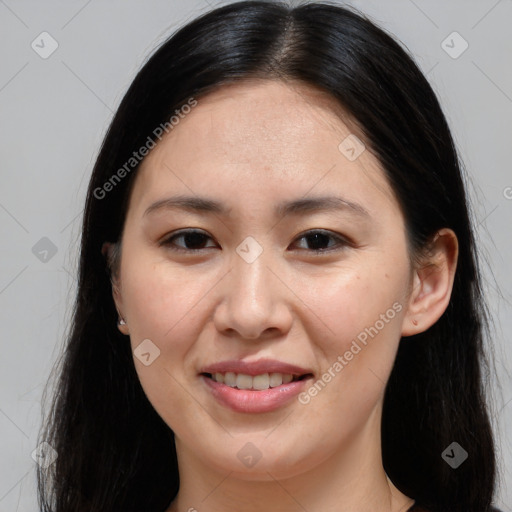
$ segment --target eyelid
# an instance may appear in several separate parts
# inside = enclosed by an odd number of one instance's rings
[[[301,251],[305,251],[315,256],[319,256],[336,252],[346,249],[346,247],[355,247],[355,244],[349,239],[345,236],[333,231],[321,228],[311,228],[297,235],[294,241],[296,241],[306,237],[306,236],[318,233],[333,238],[337,243],[335,246],[325,249],[316,250],[312,249],[298,249]]]
[[[195,228],[184,228],[171,233],[165,236],[159,244],[168,248],[173,251],[177,252],[192,253],[198,253],[207,249],[211,249],[211,247],[204,248],[200,249],[189,249],[178,246],[171,245],[171,241],[177,237],[186,235],[192,233],[196,233],[201,234],[212,240],[214,239],[205,231],[201,229]]]
[[[298,250],[304,253],[304,251],[315,256],[319,256],[346,249],[346,247],[355,247],[355,243],[347,237],[333,231],[322,228],[311,228],[301,233],[300,233],[295,237],[294,242],[317,233],[330,237],[338,242],[334,247],[323,249],[312,249],[302,248]],[[199,233],[212,240],[214,239],[205,231],[198,228],[185,228],[174,232],[165,237],[160,243],[160,245],[165,246],[171,250],[176,252],[191,253],[199,253],[213,247],[207,247],[199,249],[188,249],[183,247],[172,245],[171,242],[174,238],[192,233]]]

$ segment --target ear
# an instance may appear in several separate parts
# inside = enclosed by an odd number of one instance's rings
[[[414,269],[412,287],[408,302],[408,309],[404,317],[402,328],[402,336],[409,336],[423,332],[433,325],[442,315],[448,306],[452,291],[458,256],[458,240],[452,229],[444,228],[437,232],[431,243],[431,249],[423,259],[419,268]]]
[[[125,315],[123,313],[123,304],[119,278],[112,265],[113,263],[113,258],[114,244],[110,242],[104,242],[101,251],[106,261],[110,273],[112,286],[112,294],[115,305],[118,312],[119,318],[116,320],[118,328],[123,334],[128,335],[129,331],[127,323],[123,324],[119,324],[119,319],[124,319],[126,323]]]

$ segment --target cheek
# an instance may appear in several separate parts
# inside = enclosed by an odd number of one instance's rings
[[[392,266],[369,265],[367,270],[359,267],[341,271],[337,276],[327,276],[321,279],[315,278],[314,286],[304,289],[304,295],[311,305],[311,309],[317,313],[325,325],[329,327],[329,333],[334,339],[338,340],[336,348],[340,348],[339,342],[348,343],[359,334],[377,323],[377,330],[389,331],[388,327],[392,324],[398,324],[401,317],[400,312],[406,309],[404,301],[407,282],[407,277],[405,271],[400,270],[400,266],[396,264],[396,269],[390,270]],[[387,326],[384,330],[382,321]]]
[[[402,319],[406,309],[404,301],[407,279],[406,271],[407,265],[388,265],[371,264],[366,272],[360,267],[344,274],[339,280],[325,280],[322,285],[321,292],[316,295],[316,305],[312,308],[329,328],[327,337],[319,338],[318,334],[310,333],[310,338],[314,340],[323,353],[322,371],[326,382],[337,382],[333,385],[329,384],[330,392],[324,394],[324,398],[352,408],[360,400],[367,400],[370,404],[382,392],[393,365],[401,335]],[[351,390],[348,397],[347,390]]]
[[[162,341],[167,337],[174,337],[179,339],[178,333],[185,328],[190,329],[195,323],[189,319],[194,313],[195,308],[208,291],[208,282],[200,278],[192,279],[190,271],[170,268],[168,263],[145,263],[139,260],[126,265],[126,274],[123,278],[123,297],[125,301],[127,315],[130,319],[130,333],[149,338],[153,337]],[[137,268],[136,272],[130,272],[130,267]]]
[[[125,263],[123,281],[123,297],[129,322],[131,347],[134,352],[134,363],[141,384],[147,397],[155,409],[171,428],[179,430],[180,420],[171,412],[187,410],[191,421],[204,421],[198,409],[190,407],[191,394],[184,391],[184,383],[190,371],[187,355],[194,346],[194,341],[198,339],[202,328],[201,321],[197,318],[202,300],[211,286],[207,280],[191,279],[191,274],[177,269],[170,270],[167,263],[145,263],[141,256]],[[137,348],[144,339],[149,339],[160,351],[158,356],[147,367],[136,356]]]

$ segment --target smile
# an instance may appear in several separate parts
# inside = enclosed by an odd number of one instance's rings
[[[213,374],[203,374],[218,383],[222,383],[232,388],[236,388],[242,390],[253,390],[262,391],[271,388],[275,388],[283,384],[287,384],[293,381],[300,380],[306,376],[295,375],[284,373],[265,373],[253,376],[241,373],[228,372],[224,373],[217,372]]]
[[[243,413],[262,413],[274,411],[287,405],[300,393],[306,389],[308,380],[313,379],[313,373],[304,368],[275,360],[264,359],[251,362],[240,360],[234,360],[219,362],[203,368],[198,375],[204,384],[208,394],[220,405],[236,412]]]

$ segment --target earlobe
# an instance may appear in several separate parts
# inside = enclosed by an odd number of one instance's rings
[[[112,280],[112,294],[116,308],[118,313],[117,326],[120,332],[126,335],[130,334],[129,333],[129,329],[123,313],[122,295],[116,281]]]
[[[118,322],[118,328],[121,333],[125,335],[129,335],[129,332],[128,327],[125,320],[120,316]]]
[[[126,321],[124,316],[122,312],[123,311],[122,304],[121,296],[120,292],[114,283],[112,290],[113,290],[113,296],[116,307],[118,313],[117,326],[119,330],[122,334],[129,335],[129,329]]]
[[[127,335],[129,334],[129,329],[123,314],[122,295],[118,281],[118,277],[114,274],[112,267],[112,258],[113,244],[109,242],[104,242],[101,251],[106,260],[106,263],[109,270],[112,289],[112,296],[118,313],[117,326],[121,333]]]
[[[431,249],[428,254],[423,260],[422,267],[415,269],[409,301],[408,309],[403,321],[402,332],[403,337],[414,335],[425,331],[438,321],[448,306],[452,292],[458,256],[458,243],[455,233],[450,229],[444,228],[438,231],[431,244]]]

